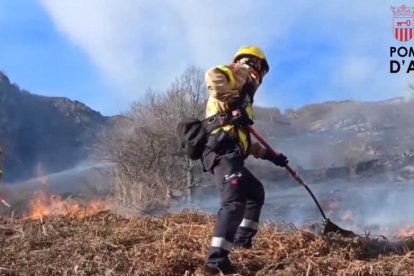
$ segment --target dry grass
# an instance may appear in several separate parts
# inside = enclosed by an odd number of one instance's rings
[[[102,212],[96,215],[81,218],[70,216],[51,217],[35,220],[22,219],[16,220],[0,219],[0,275],[193,275],[204,275],[203,266],[213,228],[213,217],[196,213],[186,213],[156,217],[126,219],[107,212]],[[343,239],[336,237],[320,237],[308,232],[296,230],[281,233],[272,225],[263,226],[252,250],[239,250],[232,253],[232,259],[238,266],[240,275],[414,275],[414,242],[414,238],[392,243],[382,239],[363,238]]]

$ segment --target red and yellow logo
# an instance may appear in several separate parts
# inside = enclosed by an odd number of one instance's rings
[[[394,16],[393,21],[393,29],[394,35],[396,39],[402,42],[406,42],[411,40],[414,36],[414,7],[408,7],[403,5],[400,7],[391,7]]]

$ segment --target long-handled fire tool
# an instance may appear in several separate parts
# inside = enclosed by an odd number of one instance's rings
[[[316,204],[323,218],[324,228],[323,234],[333,233],[337,233],[345,237],[355,237],[356,235],[352,231],[346,230],[341,228],[335,224],[328,218],[326,216],[318,201],[313,193],[296,171],[286,164],[285,168],[296,182],[303,186],[309,193]],[[251,134],[264,146],[273,154],[277,156],[279,153],[274,150],[266,141],[256,130],[249,126],[248,129]]]

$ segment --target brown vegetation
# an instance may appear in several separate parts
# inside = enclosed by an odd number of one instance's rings
[[[202,267],[213,229],[213,217],[196,213],[186,213],[156,217],[126,219],[105,211],[91,216],[63,216],[45,217],[41,219],[0,220],[0,274],[5,275],[206,275]],[[283,232],[271,225],[263,225],[252,250],[237,250],[230,256],[237,265],[240,275],[412,275],[414,271],[414,238],[411,236],[399,242],[390,242],[384,239],[361,238],[343,239],[336,237],[320,237],[309,232],[293,229]]]

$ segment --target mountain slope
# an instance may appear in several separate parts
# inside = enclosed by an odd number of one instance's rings
[[[290,160],[306,169],[314,169],[343,166],[376,159],[392,159],[402,157],[410,161],[414,154],[414,147],[412,141],[414,137],[414,102],[399,98],[380,102],[360,102],[352,101],[330,102],[307,105],[296,110],[287,110],[283,112],[276,108],[255,108],[255,126],[278,149],[288,155]],[[87,157],[97,134],[101,129],[111,124],[112,118],[104,116],[81,103],[64,98],[38,96],[21,89],[10,81],[4,74],[0,73],[0,141],[4,144],[7,155],[5,162],[6,180],[11,181],[21,180],[47,173],[55,172],[70,168]]]
[[[12,84],[6,75],[0,73],[0,139],[3,145],[6,156],[4,161],[5,181],[13,181],[26,179],[41,174],[55,172],[69,168],[86,159],[96,135],[102,127],[108,125],[110,118],[104,116],[81,103],[64,98],[39,96],[20,89],[16,84]]]

